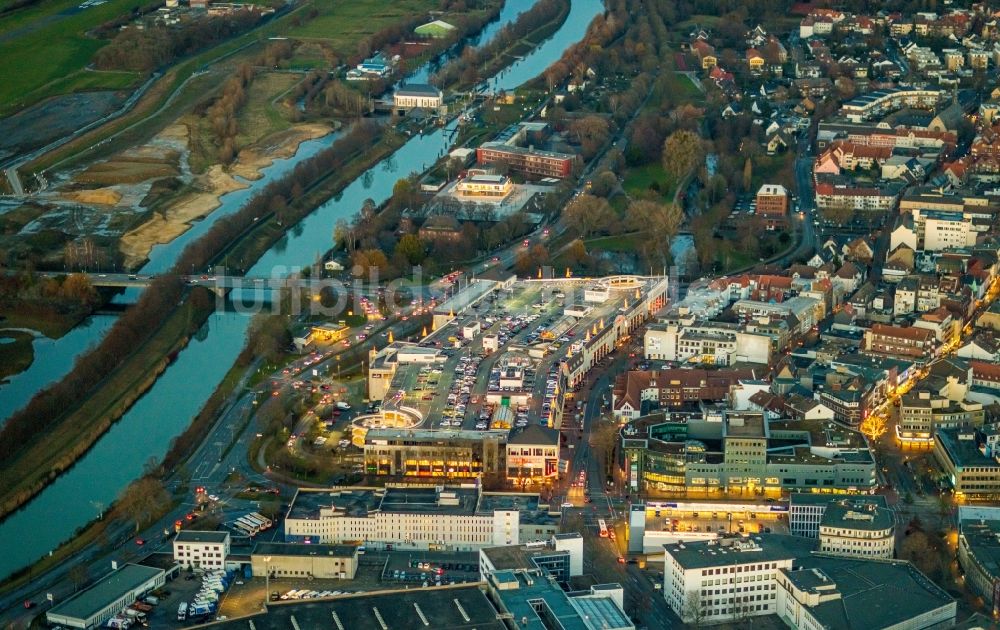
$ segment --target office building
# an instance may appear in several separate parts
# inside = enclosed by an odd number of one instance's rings
[[[886,508],[881,508],[873,503],[855,502],[849,498],[831,503],[826,508],[819,527],[820,551],[836,555],[842,555],[866,558],[892,558],[894,554],[894,513]]]
[[[791,535],[819,539],[819,529],[827,507],[838,499],[827,494],[817,494],[808,492],[791,493],[789,497],[789,527]],[[870,504],[886,510],[888,505],[883,495],[859,495],[850,497],[853,504]]]
[[[583,575],[583,537],[578,533],[556,534],[549,540],[516,545],[483,548],[479,550],[479,564],[481,580],[485,580],[498,571],[528,570],[541,569],[561,583],[568,583],[571,577]]]
[[[959,563],[965,575],[968,584],[984,601],[988,610],[994,615],[1000,614],[1000,507],[958,506],[958,547],[957,552]]]
[[[992,429],[984,431],[970,428],[940,429],[934,432],[933,452],[935,459],[941,467],[945,478],[950,482],[957,498],[992,500],[1000,499],[1000,465],[994,448],[998,434]]]
[[[791,628],[866,630],[907,628],[932,629],[952,627],[956,613],[956,602],[908,562],[840,557],[812,551],[812,541],[777,535],[764,535],[752,538],[669,544],[664,546],[666,553],[663,593],[668,604],[687,623],[697,627],[723,622],[742,622],[757,616],[776,615]]]
[[[185,568],[214,569],[224,569],[230,549],[231,538],[229,532],[219,531],[199,531],[182,529],[173,539],[173,553],[175,562]]]
[[[663,322],[649,325],[644,335],[644,355],[647,359],[667,361],[694,362],[706,365],[726,366],[738,363],[759,363],[765,365],[769,363],[774,342],[771,336],[747,332],[744,326],[737,324],[702,321],[691,318],[683,318],[675,322]]]
[[[547,630],[555,628],[570,630],[633,630],[635,626],[623,610],[624,591],[620,584],[601,584],[592,586],[586,591],[567,592],[560,587],[555,578],[540,569],[498,570],[489,575],[486,585],[487,596],[499,612],[499,616],[505,617],[519,629],[536,630]]]
[[[876,487],[875,464],[866,442],[859,433],[824,421],[765,421],[762,412],[733,411],[703,406],[697,410],[656,414],[636,419],[623,429],[622,440],[626,480],[630,488],[646,492],[699,493],[739,492],[748,495],[764,494],[774,496],[793,491],[812,492],[826,495],[868,493]]]
[[[558,530],[558,513],[551,515],[547,505],[541,503],[537,495],[527,494],[482,492],[474,486],[455,486],[391,487],[383,488],[348,487],[325,490],[300,489],[289,509],[285,522],[285,542],[328,544],[359,543],[375,549],[402,549],[470,551],[490,546],[515,545],[525,542],[550,539]]]
[[[768,230],[787,225],[791,195],[785,187],[779,184],[764,184],[758,191],[755,198],[756,202],[755,214],[765,220]]]

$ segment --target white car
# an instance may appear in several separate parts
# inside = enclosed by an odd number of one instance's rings
[[[217,495],[212,494],[207,497],[212,501],[217,502],[220,500],[220,497]]]
[[[562,508],[571,508],[575,506],[570,502],[563,502],[561,505]]]

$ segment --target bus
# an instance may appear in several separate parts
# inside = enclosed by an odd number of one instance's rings
[[[234,522],[231,526],[232,530],[235,534],[250,537],[254,536],[252,528],[248,525],[238,522]]]
[[[242,518],[237,519],[235,523],[238,526],[242,526],[242,529],[248,531],[250,536],[256,535],[260,531],[260,527],[257,522],[252,520],[245,517],[240,517]]]
[[[259,531],[265,529],[263,520],[254,516],[253,514],[247,514],[240,518],[246,522],[252,523],[256,526]]]
[[[600,531],[600,537],[605,538],[609,537],[609,532],[606,523],[603,519],[598,519],[598,524]]]
[[[247,516],[258,521],[261,523],[261,530],[265,530],[270,528],[274,524],[271,520],[264,516],[258,513],[252,513]]]

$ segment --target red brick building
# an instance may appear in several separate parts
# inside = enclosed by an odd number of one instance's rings
[[[790,194],[784,186],[777,184],[764,184],[756,194],[756,215],[764,219],[768,229],[786,226],[790,205]]]

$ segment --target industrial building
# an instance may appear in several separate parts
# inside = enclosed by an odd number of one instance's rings
[[[251,555],[251,564],[253,575],[259,578],[269,574],[272,578],[343,579],[354,579],[358,567],[359,549],[358,545],[338,545],[279,543],[257,543]]]
[[[91,586],[62,602],[58,602],[45,614],[49,624],[89,630],[100,626],[151,591],[163,586],[166,580],[166,572],[162,569],[134,564],[127,564],[104,576]]]

